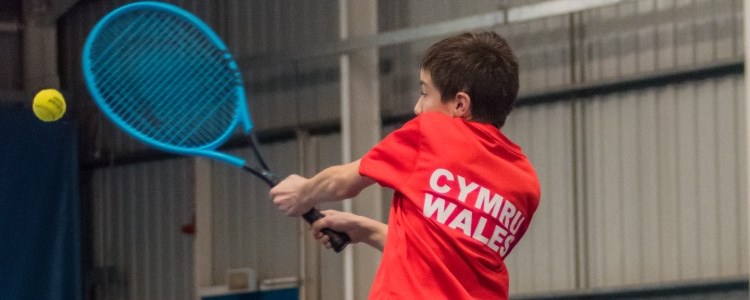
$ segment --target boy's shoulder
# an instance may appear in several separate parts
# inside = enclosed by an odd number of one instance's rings
[[[413,119],[421,137],[429,141],[433,141],[442,145],[457,145],[461,147],[467,147],[479,144],[483,147],[490,148],[500,151],[509,151],[519,157],[527,158],[520,147],[508,137],[499,129],[491,124],[467,120],[462,118],[456,118],[441,113],[431,112],[419,114]]]

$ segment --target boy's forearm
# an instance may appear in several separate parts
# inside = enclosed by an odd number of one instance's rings
[[[368,218],[362,217],[360,221],[360,226],[363,231],[365,231],[363,235],[363,242],[381,251],[383,251],[386,240],[387,233],[388,229],[388,225]]]
[[[356,196],[364,188],[374,183],[372,179],[359,175],[359,160],[354,162],[347,164],[330,167],[313,176],[306,184],[305,190],[306,196],[312,203],[317,204],[324,202],[338,201],[350,198]]]

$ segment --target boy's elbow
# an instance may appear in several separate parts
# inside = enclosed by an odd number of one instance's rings
[[[347,199],[352,198],[358,195],[361,190],[354,187],[350,184],[350,182],[345,179],[340,179],[335,190],[335,195],[337,199]]]
[[[360,193],[363,188],[358,179],[359,175],[353,176],[350,174],[343,173],[336,176],[335,181],[335,186],[334,192],[337,199],[345,199],[352,198],[356,196]]]

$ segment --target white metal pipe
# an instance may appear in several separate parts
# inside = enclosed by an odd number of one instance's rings
[[[745,153],[745,174],[748,174],[745,180],[745,196],[748,202],[748,216],[750,216],[750,193],[747,188],[750,187],[750,147],[746,146],[750,143],[750,116],[750,102],[747,98],[750,97],[750,75],[750,49],[750,21],[747,16],[750,16],[750,0],[743,0],[743,7],[744,49],[744,59],[745,63],[744,68],[745,94],[744,92],[745,132],[745,142],[746,148]],[[750,225],[747,229],[748,231],[747,235],[750,236]],[[748,243],[750,243],[750,238],[748,238]],[[750,270],[750,265],[748,265],[748,270]]]
[[[351,127],[351,105],[350,82],[350,72],[349,55],[343,52],[340,58],[340,75],[341,80],[340,87],[341,112],[342,162],[347,163],[352,162]],[[343,276],[344,300],[354,300],[354,288],[353,253],[351,247],[347,247],[344,251]],[[348,8],[349,4],[348,0],[339,0],[338,4],[339,12],[339,36],[342,41],[348,39],[348,25]],[[342,206],[342,210],[346,212],[352,212],[352,207],[351,198],[343,201]]]

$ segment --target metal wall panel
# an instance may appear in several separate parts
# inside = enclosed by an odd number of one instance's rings
[[[742,102],[742,76],[727,76],[718,78],[625,93],[596,97],[585,101],[584,119],[585,141],[583,145],[587,164],[584,179],[587,183],[584,197],[588,212],[585,219],[589,234],[586,239],[589,254],[587,286],[593,288],[714,278],[746,274],[747,250],[747,214],[746,193],[741,184],[747,175],[741,168],[744,157]]]
[[[505,37],[517,56],[519,65],[520,93],[525,93],[562,87],[571,84],[572,70],[571,28],[570,16],[558,16],[535,21],[524,22],[504,27],[496,28],[497,32]]]
[[[102,299],[193,299],[193,236],[181,233],[181,226],[190,222],[193,213],[192,176],[192,162],[188,159],[175,159],[156,163],[140,164],[94,170],[93,175],[93,211],[94,217],[92,221],[95,264],[106,275],[96,290],[96,297]]]
[[[511,291],[515,294],[537,293],[582,288],[602,288],[724,278],[746,274],[747,250],[747,196],[742,184],[746,175],[741,168],[744,157],[742,102],[744,96],[742,76],[726,76],[718,78],[616,94],[600,96],[574,103],[559,103],[522,107],[513,112],[503,130],[524,149],[537,170],[542,187],[542,200],[528,233],[507,261],[511,277]],[[583,132],[578,143],[574,133],[579,123]],[[581,105],[582,111],[576,114],[572,105]],[[574,174],[574,170],[580,168],[582,174]],[[582,187],[582,191],[574,192],[576,186]]]
[[[578,76],[577,81],[594,81],[621,78],[650,72],[695,66],[741,58],[742,52],[741,8],[741,1],[732,0],[707,1],[703,0],[642,0],[638,1],[626,1],[619,5],[590,10],[582,13],[581,27],[576,29],[581,35],[576,43],[580,49],[578,56],[582,62],[582,71]]]
[[[299,259],[299,219],[285,217],[272,203],[268,195],[269,188],[263,181],[240,169],[218,162],[212,162],[211,186],[213,254],[213,280],[215,285],[226,284],[227,271],[231,269],[250,268],[255,269],[258,280],[286,277],[299,277],[300,264]],[[279,174],[297,173],[298,150],[297,143],[293,141],[262,145],[261,150],[269,166]],[[250,148],[231,151],[234,155],[248,159],[249,164],[255,163]]]
[[[506,260],[511,280],[510,290],[513,294],[546,291],[575,289],[576,280],[576,265],[575,210],[573,150],[574,138],[572,111],[572,104],[563,102],[554,104],[524,107],[518,109],[511,113],[502,131],[522,148],[536,170],[542,187],[540,204],[532,220],[529,230]]]
[[[243,70],[250,99],[251,110],[259,128],[271,128],[295,126],[299,124],[307,125],[335,121],[339,116],[338,83],[338,57],[320,57]],[[237,5],[231,9],[246,15],[232,14],[228,17],[227,35],[230,45],[235,45],[234,55],[241,59],[320,44],[338,41],[338,1],[331,0],[321,1],[287,1],[240,2],[230,1],[227,6]]]
[[[411,45],[398,45],[381,48],[379,52],[380,68],[381,68],[379,77],[380,91],[381,114],[384,116],[393,116],[410,113],[419,97],[419,70],[421,57],[412,53]]]
[[[402,9],[409,12],[409,22],[398,28],[420,26],[453,19],[505,9],[513,7],[528,5],[546,1],[547,0],[486,0],[465,2],[446,0],[434,0],[430,1],[420,0],[403,0],[395,2],[401,3]]]

